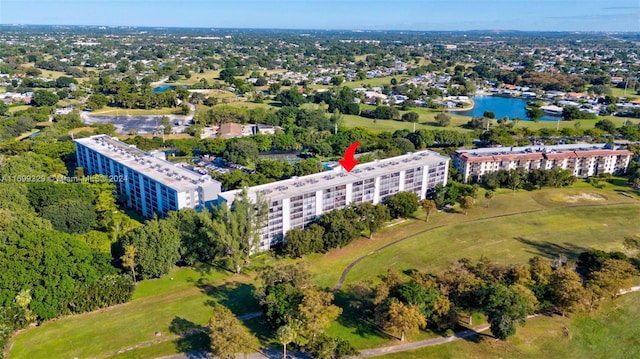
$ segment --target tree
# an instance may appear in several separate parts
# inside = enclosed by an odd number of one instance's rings
[[[406,334],[414,334],[418,333],[419,329],[426,327],[427,322],[419,307],[413,304],[405,304],[395,299],[391,299],[384,321],[384,329],[394,334],[395,335],[400,334],[400,341],[404,341]]]
[[[32,104],[37,107],[48,106],[53,106],[59,101],[59,97],[54,93],[50,91],[44,90],[35,90],[31,100]]]
[[[627,260],[613,259],[608,259],[604,261],[600,270],[590,273],[586,287],[593,291],[594,295],[598,297],[598,300],[609,299],[616,297],[622,289],[630,287],[633,283],[634,276],[637,275],[637,270]]]
[[[494,119],[495,117],[495,113],[492,111],[484,111],[483,116],[484,117],[490,119]]]
[[[474,204],[474,198],[470,196],[461,196],[459,199],[460,205],[463,210],[464,214],[467,215],[468,211],[473,208]]]
[[[425,222],[428,222],[430,216],[433,211],[437,210],[437,206],[434,200],[428,199],[424,199],[420,201],[420,205],[421,207],[425,212]]]
[[[243,189],[233,202],[231,211],[224,208],[218,212],[220,226],[226,226],[226,234],[221,239],[222,245],[227,256],[228,264],[236,273],[240,273],[243,267],[250,264],[250,256],[259,250],[260,242],[260,238],[268,212],[267,203],[263,197],[259,195],[256,196],[255,203],[250,200],[246,189]]]
[[[169,273],[173,266],[180,258],[180,233],[171,221],[154,219],[146,222],[143,226],[133,229],[125,234],[121,241],[121,248],[126,248],[127,245],[133,245],[137,250],[137,260],[136,271],[141,278],[145,279],[157,277],[161,277]]]
[[[383,204],[374,205],[368,202],[364,202],[357,207],[356,211],[359,215],[361,220],[365,225],[369,231],[369,239],[372,239],[374,232],[381,228],[382,224],[390,219],[389,209]]]
[[[485,308],[493,335],[499,339],[503,340],[516,333],[516,324],[524,324],[526,316],[533,313],[536,304],[528,302],[532,297],[535,298],[532,294],[528,296],[524,294],[523,290],[529,290],[522,286],[516,290],[501,284],[497,284],[490,288],[487,302]]]
[[[5,116],[9,114],[9,107],[8,105],[3,102],[5,101],[0,101],[0,116]]]
[[[314,223],[306,229],[292,229],[287,232],[285,238],[284,253],[293,257],[302,257],[303,255],[321,251],[324,247],[323,240],[324,228]]]
[[[335,86],[337,86],[343,83],[344,81],[344,76],[334,76],[330,79],[330,83]]]
[[[302,323],[304,332],[313,338],[322,333],[326,327],[342,313],[342,308],[336,306],[331,303],[334,297],[333,293],[312,289],[305,289],[302,301],[298,307],[299,314],[299,318]]]
[[[602,130],[610,134],[615,135],[617,132],[615,123],[613,123],[613,121],[607,119],[603,119],[595,123],[594,127]]]
[[[321,215],[316,222],[319,226],[323,227],[324,231],[323,240],[324,238],[324,251],[329,250],[331,248],[340,248],[350,243],[355,239],[359,237],[362,229],[358,220],[359,217],[356,211],[352,208],[343,208],[345,209],[330,211]]]
[[[227,142],[226,148],[223,153],[223,157],[229,162],[243,165],[247,165],[250,163],[254,163],[257,161],[259,152],[256,145],[253,141],[246,139],[240,139]]]
[[[132,277],[135,285],[136,281],[135,266],[136,266],[135,259],[137,252],[135,246],[131,245],[126,245],[125,248],[124,253],[121,257],[121,260],[124,267],[129,269],[132,273]]]
[[[553,302],[559,312],[563,314],[577,310],[581,308],[585,293],[581,280],[576,272],[565,267],[561,266],[554,271],[550,277],[549,290],[553,300]]]
[[[293,87],[286,91],[280,92],[275,98],[276,101],[280,101],[283,106],[287,106],[298,107],[305,103],[305,99],[299,91],[297,87]]]
[[[283,358],[286,359],[287,355],[287,345],[292,342],[296,340],[298,336],[297,330],[294,325],[290,324],[286,324],[277,329],[276,336],[276,340],[283,345]]]
[[[532,106],[526,108],[526,116],[531,119],[535,121],[544,116],[544,112],[540,107],[536,107]]]
[[[41,213],[42,217],[50,220],[54,227],[58,230],[70,233],[84,233],[90,230],[96,223],[97,215],[93,204],[77,200],[71,199],[66,200],[46,206],[41,209]]]
[[[212,354],[223,359],[235,359],[238,353],[246,354],[255,350],[255,339],[243,325],[228,308],[217,304],[213,309],[213,313],[209,322],[211,344]]]
[[[172,130],[172,126],[171,121],[168,116],[164,115],[161,118],[161,122],[162,128],[161,128],[164,134],[171,134]]]
[[[487,190],[485,193],[485,198],[487,201],[487,208],[489,208],[491,199],[495,196],[495,191],[491,190]]]
[[[388,198],[383,202],[389,209],[392,218],[406,218],[412,215],[418,208],[418,197],[415,193],[409,192],[399,192]]]
[[[436,123],[441,127],[446,127],[450,125],[451,121],[451,116],[444,113],[438,113],[435,117]]]
[[[408,113],[404,113],[401,118],[402,120],[402,121],[415,123],[418,122],[419,118],[419,114],[415,112],[406,112]]]
[[[638,168],[634,171],[633,171],[629,177],[628,182],[629,183],[631,184],[633,188],[638,189],[640,189],[640,168]]]

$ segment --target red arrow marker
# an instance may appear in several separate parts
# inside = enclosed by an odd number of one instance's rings
[[[357,148],[361,143],[359,142],[355,142],[348,147],[345,152],[344,157],[341,161],[340,159],[339,162],[346,171],[349,172],[360,162],[354,158],[354,155]]]

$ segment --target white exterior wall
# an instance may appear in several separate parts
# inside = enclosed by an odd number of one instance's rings
[[[379,176],[375,178],[375,184],[374,191],[373,204],[377,204],[380,203],[380,178]]]

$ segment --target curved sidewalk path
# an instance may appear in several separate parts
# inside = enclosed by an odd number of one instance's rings
[[[449,343],[457,340],[469,338],[488,330],[491,326],[488,324],[483,324],[473,328],[464,330],[457,332],[451,337],[442,337],[434,338],[413,342],[376,348],[360,350],[358,358],[366,358],[419,349],[426,347],[439,345]],[[270,358],[277,359],[282,358],[282,353],[278,349],[270,348],[264,348],[261,352],[249,354],[245,358],[252,359],[257,359]],[[210,353],[199,352],[184,353],[170,356],[162,357],[162,359],[198,359],[213,358]],[[305,359],[310,357],[303,353],[287,352],[287,358],[298,359]],[[640,291],[640,285],[626,289],[620,290],[619,295]],[[536,314],[527,316],[527,320],[544,315],[544,314]],[[250,313],[254,315],[260,312]]]
[[[347,265],[341,274],[339,279],[335,286],[332,289],[333,293],[341,289],[348,274],[358,263],[366,258],[383,250],[413,237],[455,224],[455,225],[473,223],[486,220],[498,218],[508,217],[545,211],[562,208],[598,207],[600,206],[621,205],[636,205],[639,203],[633,202],[619,202],[617,203],[595,204],[572,205],[553,208],[544,208],[514,213],[509,213],[473,219],[466,221],[439,225],[422,230],[405,236],[384,245],[356,259]]]
[[[483,324],[474,328],[456,332],[452,337],[442,337],[429,339],[420,341],[385,347],[361,350],[360,353],[360,357],[363,358],[379,356],[399,352],[412,350],[448,343],[457,340],[471,337],[489,329],[491,325],[487,324]],[[619,295],[622,295],[640,291],[640,286],[635,286],[628,289],[620,290]],[[526,317],[526,320],[541,316],[543,314],[534,314]]]

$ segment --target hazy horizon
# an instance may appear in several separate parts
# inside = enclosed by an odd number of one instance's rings
[[[520,31],[583,32],[640,32],[640,2],[636,0],[581,1],[571,0],[548,0],[528,1],[494,0],[483,2],[476,0],[459,0],[454,3],[441,0],[398,0],[393,2],[378,0],[284,0],[280,1],[264,0],[238,0],[232,1],[210,0],[140,0],[136,1],[114,0],[65,0],[53,2],[44,0],[1,0],[0,5],[0,23],[8,25],[113,26],[148,27],[308,30],[442,31]]]

